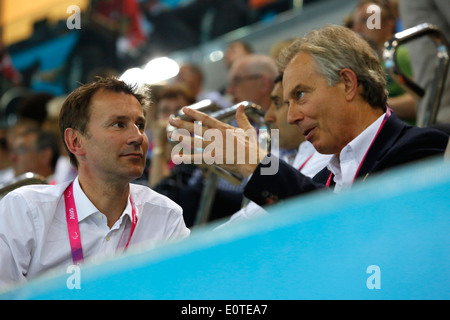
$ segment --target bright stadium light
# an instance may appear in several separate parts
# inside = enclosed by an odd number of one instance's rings
[[[135,67],[137,68],[132,68],[127,70],[123,73],[119,79],[130,85],[138,87],[142,86],[144,83],[144,71],[140,68]]]
[[[144,80],[146,84],[152,84],[161,82],[167,80],[176,76],[179,72],[180,68],[177,62],[167,57],[159,57],[161,58],[156,58],[147,63],[143,70],[145,75],[145,79]]]

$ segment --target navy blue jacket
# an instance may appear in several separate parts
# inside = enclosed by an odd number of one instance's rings
[[[421,159],[438,155],[444,153],[450,137],[444,132],[428,128],[420,128],[408,125],[399,119],[396,115],[392,114],[387,120],[370,148],[358,173],[357,179],[362,178],[366,179],[371,173],[378,172]],[[324,188],[331,173],[326,167],[312,179],[305,176],[284,161],[279,160],[279,167],[277,173],[273,175],[261,175],[261,168],[270,167],[270,163],[265,165],[261,162],[244,188],[244,195],[251,200],[262,206],[271,204],[277,201],[319,189]]]

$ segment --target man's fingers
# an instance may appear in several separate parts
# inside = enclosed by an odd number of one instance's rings
[[[203,126],[205,126],[209,128],[226,129],[226,128],[231,127],[229,125],[208,115],[208,114],[201,112],[191,108],[184,107],[183,110],[184,113],[191,118],[202,123]]]
[[[182,109],[184,113],[195,121],[201,123],[204,127],[201,134],[203,136],[205,130],[213,128],[214,129],[218,129],[224,131],[228,129],[234,129],[235,127],[223,122],[208,115],[202,112],[186,107]],[[236,120],[239,127],[245,131],[249,129],[254,129],[245,113],[245,109],[244,104],[238,107],[236,114]],[[170,124],[178,128],[183,128],[188,130],[189,132],[194,133],[195,126],[194,122],[181,120],[180,118],[172,117],[168,120]],[[195,134],[200,135],[197,131]]]
[[[249,120],[245,112],[245,108],[244,105],[240,105],[237,110],[236,113],[236,120],[239,127],[245,131],[250,129],[254,129]]]

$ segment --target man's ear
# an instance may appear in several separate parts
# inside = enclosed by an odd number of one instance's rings
[[[71,128],[67,128],[64,133],[65,142],[69,151],[75,155],[82,156],[86,155],[85,154],[84,146],[83,144],[82,135],[76,130]]]
[[[343,86],[344,94],[347,100],[350,101],[354,99],[358,94],[358,80],[356,75],[354,71],[350,69],[346,68],[340,71],[339,75],[340,75]]]

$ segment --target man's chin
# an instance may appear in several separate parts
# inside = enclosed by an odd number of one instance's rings
[[[144,173],[144,169],[138,168],[140,169],[130,170],[129,170],[127,175],[131,181],[138,179],[138,178],[142,177],[143,173]]]

